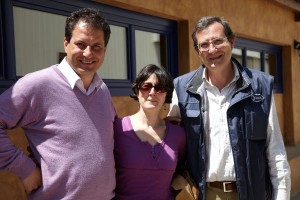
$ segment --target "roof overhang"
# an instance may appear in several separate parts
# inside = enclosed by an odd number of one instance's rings
[[[295,16],[295,21],[298,22],[300,21],[300,0],[273,0],[276,2],[280,3],[280,4],[290,8],[293,10],[294,10]]]

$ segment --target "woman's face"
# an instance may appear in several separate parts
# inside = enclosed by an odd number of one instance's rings
[[[142,83],[141,86],[138,91],[138,99],[141,107],[145,110],[145,109],[150,110],[160,110],[163,105],[164,105],[166,97],[167,92],[166,94],[165,88],[162,87],[159,83],[157,78],[155,74],[151,74],[149,78]]]

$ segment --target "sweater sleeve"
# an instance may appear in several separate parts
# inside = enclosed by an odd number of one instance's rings
[[[6,130],[24,126],[29,123],[33,121],[33,115],[31,111],[31,105],[26,99],[22,91],[22,87],[17,86],[21,84],[16,84],[6,91],[0,96],[0,170],[6,170],[11,172],[17,175],[22,179],[26,178],[33,170],[36,166],[34,162],[28,157],[18,148],[14,145],[7,135]]]

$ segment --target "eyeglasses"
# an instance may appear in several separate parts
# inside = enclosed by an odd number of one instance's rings
[[[219,37],[221,38],[216,38],[210,41],[211,42],[207,41],[203,42],[198,44],[198,49],[201,51],[208,51],[210,47],[210,44],[212,44],[214,48],[218,48],[222,47],[222,46],[227,40],[227,38],[225,37]]]
[[[160,84],[156,85],[152,85],[151,83],[143,83],[138,87],[140,91],[146,93],[146,92],[150,92],[150,91],[153,87],[155,91],[157,93],[164,93],[166,92],[165,88],[161,85]]]

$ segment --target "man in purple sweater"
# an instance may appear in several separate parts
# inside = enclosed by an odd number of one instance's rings
[[[28,199],[49,200],[67,199],[72,200],[108,200],[113,198],[115,185],[113,146],[113,123],[116,115],[108,88],[96,72],[103,62],[110,35],[110,27],[98,10],[85,8],[72,13],[66,20],[64,47],[67,55],[61,63],[39,71],[28,74],[22,78],[0,96],[0,170],[7,170],[19,176],[23,183]],[[25,155],[10,142],[5,130],[22,127],[27,137],[36,162]]]

